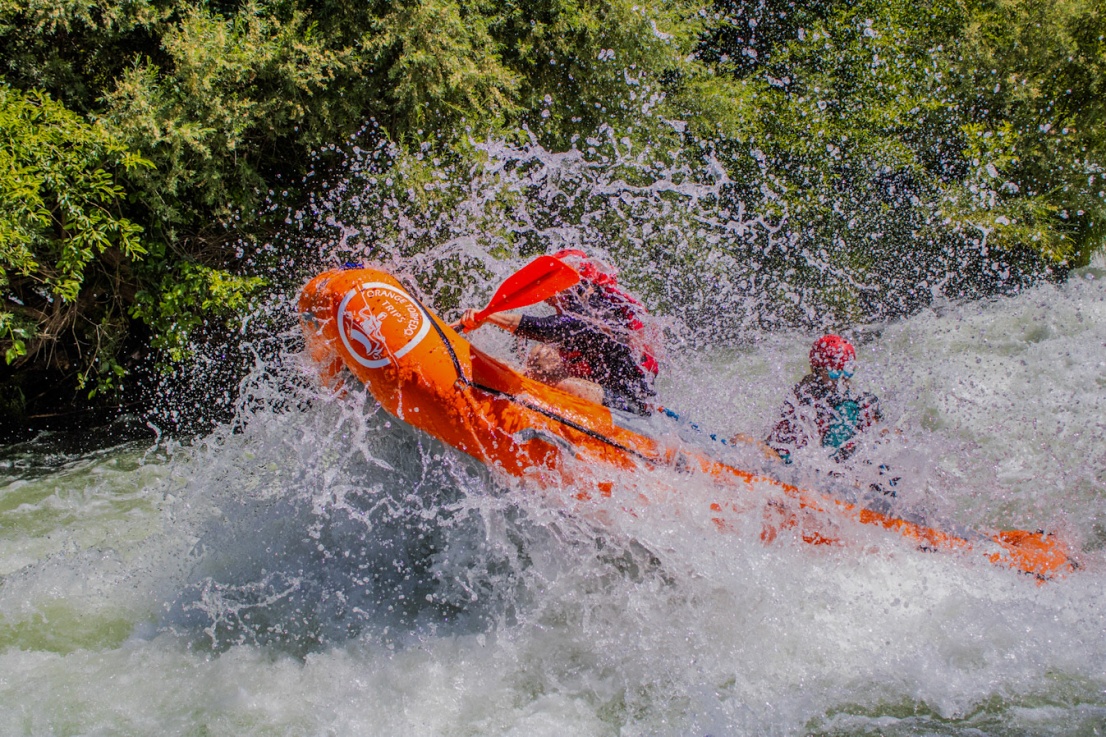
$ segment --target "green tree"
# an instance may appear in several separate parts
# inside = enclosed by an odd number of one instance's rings
[[[1011,151],[1012,179],[1025,196],[1042,198],[1049,204],[1049,216],[1039,221],[1055,233],[1048,236],[1033,234],[1030,242],[1043,244],[1046,252],[1055,252],[1057,236],[1069,243],[1076,253],[1072,261],[1083,264],[1106,240],[1106,194],[1102,179],[1106,173],[1106,128],[1101,124],[1106,114],[1106,8],[1095,0],[1066,0],[1060,3],[1037,0],[990,0],[970,3],[972,21],[966,28],[955,81],[973,119],[993,125],[1009,125],[1017,140]]]
[[[705,303],[709,285],[730,285],[722,298],[737,305],[752,293],[766,311],[791,322],[899,314],[923,305],[935,289],[969,295],[1018,281],[1007,266],[1031,276],[1076,264],[1103,241],[1105,22],[1098,0],[864,0],[854,3],[771,0],[401,0],[219,0],[198,4],[178,0],[0,1],[0,58],[10,165],[3,176],[5,300],[0,329],[11,372],[66,371],[73,387],[117,375],[133,364],[119,352],[131,340],[157,348],[166,361],[184,360],[195,335],[213,337],[263,293],[315,263],[318,248],[286,235],[287,223],[321,218],[308,198],[327,182],[343,151],[372,141],[374,173],[352,173],[375,189],[352,198],[341,218],[410,255],[473,237],[489,255],[528,255],[550,246],[548,235],[569,224],[616,255],[662,304]],[[423,270],[449,299],[486,264],[458,254]],[[536,144],[578,162],[556,187],[524,176],[548,165],[525,151]],[[482,143],[491,139],[522,152],[506,171]],[[680,277],[656,277],[657,263],[669,264]],[[366,246],[343,234],[337,247]],[[380,205],[367,215],[359,200]]]
[[[43,94],[22,94],[4,85],[0,89],[0,289],[0,345],[7,364],[19,365],[38,358],[49,368],[75,375],[77,386],[107,387],[122,372],[114,351],[120,324],[126,321],[126,293],[134,288],[130,268],[147,253],[140,237],[142,228],[119,212],[124,190],[116,181],[117,173],[148,167],[149,162],[136,155],[101,126],[92,125]]]
[[[96,0],[88,3],[8,2],[0,2],[0,71],[12,87],[32,96],[40,89],[83,118],[83,124],[134,157],[103,168],[111,177],[113,217],[141,231],[143,253],[108,249],[105,271],[116,278],[95,283],[89,270],[70,269],[70,286],[111,303],[110,319],[94,318],[90,301],[77,300],[70,309],[73,324],[97,324],[100,364],[136,334],[172,360],[186,356],[193,330],[247,306],[261,284],[249,269],[278,276],[292,246],[274,246],[268,237],[283,226],[280,203],[302,202],[304,176],[326,173],[334,147],[372,119],[381,135],[404,146],[411,156],[473,162],[480,158],[469,137],[534,135],[559,147],[609,121],[626,134],[671,130],[657,121],[676,78],[695,65],[689,57],[698,36],[695,4],[608,0],[499,3],[443,0],[351,4],[336,0],[254,0],[197,4],[174,0]],[[28,341],[28,323],[14,310],[5,324],[15,366],[22,372],[51,366],[47,356],[90,356],[82,337],[70,332],[45,331],[57,348],[44,352]],[[88,383],[83,368],[76,383]]]
[[[786,287],[772,290],[794,303],[793,318],[800,321],[813,305],[832,320],[908,312],[927,302],[936,287],[950,295],[975,294],[1022,281],[1010,269],[1029,275],[1071,266],[1080,247],[1058,187],[1033,186],[1034,177],[1057,177],[1047,166],[1032,167],[1059,151],[1036,134],[1023,112],[982,103],[981,80],[974,69],[982,52],[972,46],[994,36],[980,30],[980,23],[995,23],[972,5],[958,1],[869,0],[812,9],[797,4],[786,24],[790,39],[775,32],[767,61],[753,61],[736,46],[714,56],[715,69],[739,83],[741,108],[725,114],[717,147],[738,183],[729,200],[773,222],[772,244],[756,236],[736,245],[743,254],[782,278]],[[1078,152],[1071,147],[1049,165],[1084,184],[1103,160],[1103,150],[1087,146]],[[1014,27],[1030,23],[1012,10],[1012,1],[1002,17]],[[1071,68],[1058,73],[1059,85],[1074,85],[1078,76]],[[725,40],[739,36],[715,31],[714,38]],[[988,48],[1014,50],[1005,40]],[[1090,213],[1089,202],[1078,213]]]

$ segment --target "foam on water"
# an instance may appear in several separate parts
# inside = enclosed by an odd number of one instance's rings
[[[1062,286],[1045,285],[993,302],[941,306],[908,320],[857,332],[861,364],[853,383],[880,395],[893,434],[870,453],[904,472],[898,503],[966,526],[1046,528],[1074,543],[1084,567],[1068,579],[1042,584],[977,559],[918,552],[900,538],[867,528],[847,531],[853,545],[815,548],[784,536],[771,545],[761,543],[757,519],[737,520],[738,534],[720,534],[706,509],[720,492],[708,479],[665,473],[627,475],[609,500],[580,504],[569,489],[542,490],[494,475],[474,461],[386,417],[364,394],[321,395],[298,360],[262,368],[252,377],[236,421],[191,445],[128,446],[63,461],[9,450],[0,497],[0,734],[614,735],[915,734],[1090,734],[1106,725],[1106,589],[1100,551],[1106,498],[1106,284],[1093,269]],[[770,333],[737,350],[673,357],[660,399],[711,428],[763,436],[787,387],[802,374],[811,335]]]

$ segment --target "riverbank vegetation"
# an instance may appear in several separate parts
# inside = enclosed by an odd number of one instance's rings
[[[192,346],[233,330],[254,303],[294,274],[304,239],[285,235],[358,146],[388,151],[377,180],[380,202],[404,202],[414,220],[441,222],[471,181],[495,178],[484,141],[578,155],[581,198],[542,206],[547,225],[589,227],[657,307],[711,310],[758,293],[753,315],[735,308],[735,319],[765,326],[874,319],[908,313],[940,295],[981,295],[1062,274],[1102,245],[1106,155],[1106,13],[1096,0],[884,0],[836,1],[424,0],[354,3],[320,0],[186,2],[182,0],[0,1],[0,379],[8,422],[69,408],[124,401],[141,374],[187,359]],[[532,222],[517,226],[509,215],[517,189],[488,198],[482,215],[463,220],[489,252],[527,256],[546,247]],[[350,215],[348,224],[389,232],[384,208]],[[443,280],[439,265],[425,285],[448,302],[464,276]],[[428,250],[457,218],[394,247]],[[585,190],[596,168],[619,186]]]

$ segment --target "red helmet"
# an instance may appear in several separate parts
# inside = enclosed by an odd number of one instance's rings
[[[856,353],[853,345],[839,335],[833,334],[821,336],[813,345],[809,354],[811,366],[815,368],[823,368],[835,371],[842,371],[848,363],[855,361]]]
[[[577,249],[564,249],[551,255],[572,267],[578,272],[583,280],[598,285],[616,285],[618,280],[610,267],[601,263],[597,263],[590,259],[584,251]]]

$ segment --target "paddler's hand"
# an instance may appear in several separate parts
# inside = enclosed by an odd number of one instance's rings
[[[465,311],[461,319],[451,326],[455,329],[462,329],[466,332],[473,330],[486,322],[513,333],[518,328],[521,319],[518,314],[510,313],[498,313],[489,315],[482,321],[476,321],[477,310],[470,309]]]
[[[465,332],[479,328],[480,324],[477,320],[477,310],[466,310],[465,313],[461,315],[461,328],[465,329]]]
[[[465,332],[471,331],[478,327],[481,324],[476,319],[477,310],[473,309],[467,309],[463,314],[461,318],[454,326],[455,328],[459,327]]]

